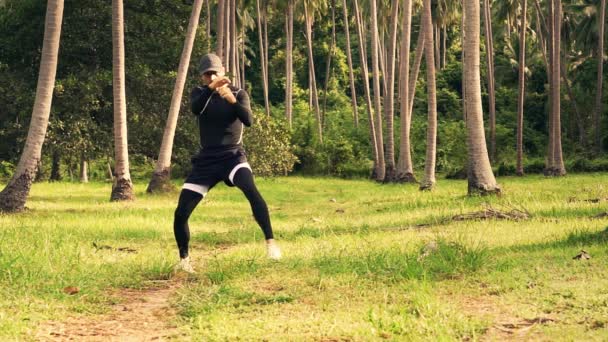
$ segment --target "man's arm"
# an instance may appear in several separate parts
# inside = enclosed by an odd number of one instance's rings
[[[213,92],[209,87],[205,86],[201,87],[196,87],[192,90],[191,95],[191,110],[194,115],[199,115],[207,103]]]
[[[252,116],[253,118],[252,111],[250,105],[250,101],[249,96],[246,91],[241,89],[238,92],[236,97],[237,101],[235,104],[236,108],[236,114],[239,119],[245,126],[250,127],[252,123]]]

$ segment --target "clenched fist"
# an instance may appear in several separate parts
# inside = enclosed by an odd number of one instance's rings
[[[234,104],[237,102],[237,101],[234,95],[230,89],[227,85],[224,85],[224,86],[217,88],[217,91],[222,98],[226,99],[229,103]]]
[[[215,74],[213,78],[212,76],[212,82],[207,86],[212,90],[216,90],[229,84],[230,84],[230,80],[227,78],[223,76],[219,76],[215,77]]]

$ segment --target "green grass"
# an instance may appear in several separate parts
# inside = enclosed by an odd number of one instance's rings
[[[266,339],[271,340],[422,340],[497,339],[512,337],[552,340],[608,340],[608,219],[592,219],[597,214],[608,211],[608,201],[589,202],[584,199],[608,198],[608,174],[585,174],[558,179],[535,176],[499,179],[505,194],[500,197],[467,197],[465,181],[440,181],[434,193],[420,192],[412,185],[382,185],[362,180],[343,180],[296,177],[258,180],[258,185],[269,206],[276,236],[284,251],[284,259],[277,263],[264,259],[263,236],[252,217],[248,203],[237,189],[220,186],[212,191],[189,220],[192,232],[191,253],[199,273],[184,284],[171,299],[179,314],[178,323],[196,340]],[[111,310],[111,304],[121,299],[110,296],[108,289],[125,287],[144,288],[153,280],[168,279],[177,255],[172,229],[173,212],[178,194],[146,196],[144,183],[136,184],[137,201],[126,203],[109,203],[110,185],[106,184],[34,184],[25,214],[0,215],[0,340],[28,338],[38,322],[77,315],[91,316]],[[525,208],[533,217],[522,221],[450,221],[451,216],[480,210],[489,205],[498,209]],[[503,335],[495,328],[537,319],[552,319],[529,328],[519,335]],[[135,253],[96,248],[93,244],[136,249]],[[571,259],[583,248],[593,257],[584,261]],[[78,286],[81,292],[70,296],[62,292],[65,286]]]

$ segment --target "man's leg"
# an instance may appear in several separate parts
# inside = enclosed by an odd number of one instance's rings
[[[281,259],[281,254],[280,249],[275,245],[268,209],[266,203],[257,189],[255,185],[252,173],[248,165],[245,167],[239,167],[229,180],[242,191],[250,203],[253,213],[255,219],[263,231],[267,243],[268,255],[271,259]]]
[[[188,247],[190,238],[190,234],[188,220],[192,212],[208,191],[208,187],[189,183],[186,183],[181,191],[177,207],[175,211],[174,220],[174,231],[175,237],[179,250],[180,259],[184,259],[188,257]]]

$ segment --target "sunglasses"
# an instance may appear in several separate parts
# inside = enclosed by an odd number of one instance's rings
[[[217,72],[215,71],[209,71],[202,74],[205,76],[210,77],[214,75],[217,75]]]

